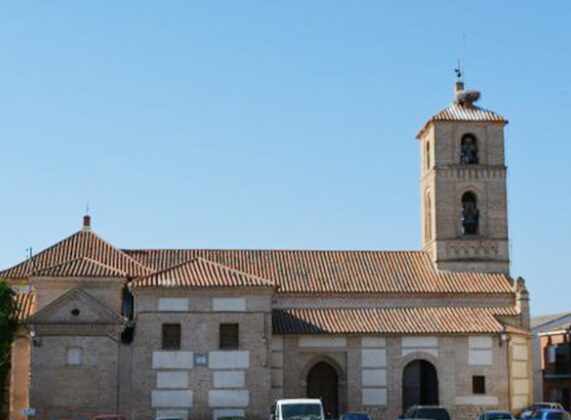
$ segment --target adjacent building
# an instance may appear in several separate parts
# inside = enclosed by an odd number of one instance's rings
[[[570,341],[571,329],[571,312],[566,312],[536,317],[532,319],[531,324],[533,359],[534,401],[539,402],[544,401],[561,403],[568,411],[570,407],[571,369],[571,345]]]
[[[246,415],[252,419],[265,419],[275,398],[321,397],[327,412],[366,411],[381,419],[396,418],[411,404],[440,404],[449,407],[455,419],[471,419],[483,408],[501,408],[518,412],[532,401],[528,294],[523,279],[510,277],[504,143],[504,117],[474,105],[480,94],[466,90],[458,81],[453,103],[427,121],[418,134],[421,159],[422,251],[321,251],[287,250],[122,249],[107,242],[92,230],[87,216],[82,229],[18,265],[0,272],[18,291],[24,328],[14,344],[11,401],[15,419],[24,407],[35,408],[37,419],[84,418],[100,413],[118,412],[133,420],[150,419],[157,415],[175,415],[195,419],[213,419],[226,415]]]

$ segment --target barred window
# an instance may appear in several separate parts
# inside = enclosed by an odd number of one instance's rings
[[[472,379],[473,390],[473,394],[484,394],[486,393],[485,380],[485,376],[473,376]]]
[[[219,331],[219,349],[239,349],[239,324],[235,323],[229,323],[227,324],[220,324]]]
[[[175,324],[162,324],[162,349],[169,350],[179,350],[181,346],[181,325],[177,323]]]

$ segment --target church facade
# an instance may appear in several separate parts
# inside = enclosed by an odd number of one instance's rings
[[[504,143],[505,118],[475,105],[479,93],[465,90],[458,81],[453,104],[429,119],[417,135],[421,155],[422,251],[389,251],[159,250],[122,249],[108,243],[92,230],[88,215],[81,230],[18,265],[0,272],[18,292],[19,316],[23,325],[12,347],[11,408],[14,418],[22,418],[21,409],[34,408],[38,419],[86,419],[96,414],[119,413],[132,420],[151,419],[160,415],[175,415],[187,419],[215,419],[228,415],[244,415],[249,419],[266,419],[276,398],[319,397],[330,415],[351,411],[368,412],[376,419],[394,419],[414,403],[446,405],[455,419],[472,419],[481,409],[508,409],[516,413],[532,402],[528,294],[523,280],[510,277]]]

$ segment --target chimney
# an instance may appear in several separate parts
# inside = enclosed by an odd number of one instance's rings
[[[90,226],[91,218],[89,215],[84,215],[83,220],[83,226],[82,230],[85,231],[90,231],[91,225]]]

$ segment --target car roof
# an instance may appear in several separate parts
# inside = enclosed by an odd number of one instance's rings
[[[484,414],[497,413],[508,414],[512,415],[511,414],[509,411],[504,410],[487,410],[481,413]]]
[[[281,405],[290,404],[321,404],[321,400],[319,399],[282,399],[277,401],[278,404],[283,404]]]

